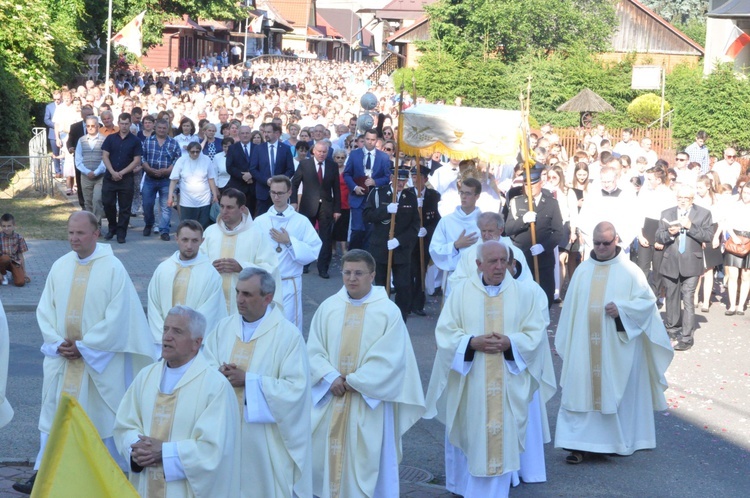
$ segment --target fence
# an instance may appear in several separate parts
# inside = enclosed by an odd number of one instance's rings
[[[29,156],[0,156],[0,185],[4,186],[3,196],[7,198],[13,198],[16,192],[15,188],[25,171],[29,173],[34,190],[44,195],[53,195],[55,188],[53,173],[52,157],[47,153],[47,131],[45,127],[32,128],[32,138],[29,142]]]
[[[673,164],[676,152],[673,145],[673,137],[671,128],[651,129],[636,129],[633,129],[632,140],[639,142],[644,138],[650,138],[652,142],[652,149],[658,154],[659,158],[663,159]],[[582,145],[587,135],[590,135],[591,131],[584,128],[577,127],[575,128],[557,128],[553,130],[560,138],[560,141],[571,156]],[[608,129],[607,133],[613,147],[621,138],[623,129],[619,128],[615,129]],[[636,158],[631,158],[635,163]]]

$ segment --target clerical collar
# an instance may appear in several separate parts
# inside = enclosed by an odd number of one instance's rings
[[[499,285],[491,285],[486,282],[482,274],[480,274],[480,277],[482,284],[489,295],[493,297],[497,296],[501,290],[503,290],[507,283],[510,279],[505,278],[501,281]]]
[[[179,251],[174,252],[174,258],[181,266],[186,267],[195,265],[201,262],[202,258],[206,258],[206,256],[200,253],[196,253],[195,257],[189,260],[182,260],[180,257]]]
[[[160,391],[165,394],[172,394],[176,386],[187,371],[196,358],[194,357],[189,361],[180,367],[172,368],[168,366],[167,361],[164,362],[164,367],[160,387]]]
[[[85,258],[81,258],[76,254],[77,259],[79,264],[84,265],[88,264],[97,254],[100,250],[100,246],[97,242],[97,244],[92,254]]]
[[[374,287],[371,286],[371,288],[369,292],[363,297],[359,299],[352,298],[349,294],[347,290],[347,296],[351,304],[352,304],[356,306],[361,306],[367,300],[368,300],[372,293]]]
[[[245,320],[245,318],[240,315],[240,320],[242,332],[242,338],[243,342],[249,342],[252,338],[257,330],[264,321],[271,311],[273,303],[267,307],[265,312],[263,316],[257,320],[253,322],[249,322]]]

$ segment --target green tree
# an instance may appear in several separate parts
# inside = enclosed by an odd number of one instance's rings
[[[424,7],[430,17],[431,40],[424,45],[425,51],[446,52],[461,59],[473,57],[489,58],[498,57],[506,61],[516,60],[529,51],[540,51],[547,54],[557,51],[582,47],[589,50],[600,51],[606,48],[616,23],[614,0],[440,0],[434,4]]]
[[[703,19],[705,24],[705,15],[708,9],[709,0],[642,0],[642,3],[653,10],[663,18],[671,23],[686,23],[692,19]]]

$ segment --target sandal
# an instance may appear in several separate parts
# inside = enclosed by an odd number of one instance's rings
[[[585,457],[585,452],[579,451],[572,451],[565,459],[566,463],[575,465],[583,462]]]

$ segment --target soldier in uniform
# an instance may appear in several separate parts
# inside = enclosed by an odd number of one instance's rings
[[[415,244],[412,254],[411,269],[412,295],[411,311],[420,316],[426,316],[424,309],[426,299],[424,289],[423,273],[421,266],[423,260],[425,272],[428,265],[429,257],[429,246],[440,218],[438,204],[441,198],[440,194],[428,184],[427,179],[430,172],[427,168],[420,166],[411,167],[411,175],[418,201],[418,205],[421,209],[421,226],[418,233],[418,237],[423,239],[423,259],[420,255],[420,243]],[[422,191],[418,191],[417,175],[421,173],[422,177],[421,181]]]

